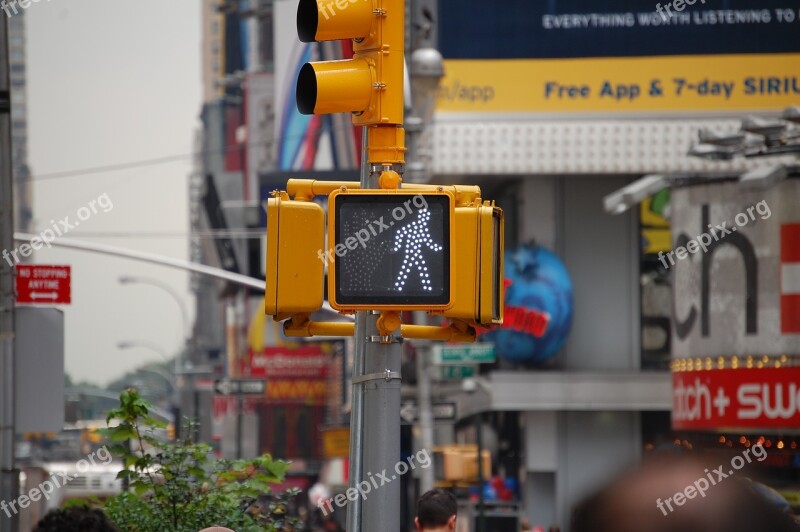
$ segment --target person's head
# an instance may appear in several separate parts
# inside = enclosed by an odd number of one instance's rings
[[[417,505],[417,515],[415,522],[418,531],[432,532],[435,531],[450,531],[455,530],[455,525],[457,513],[457,501],[454,495],[448,491],[440,489],[433,489],[423,494],[420,498]]]
[[[100,509],[92,508],[85,506],[77,506],[65,509],[54,509],[47,513],[39,522],[33,532],[117,532],[117,528],[110,522],[106,516]]]
[[[741,479],[731,475],[716,463],[717,467],[700,461],[672,455],[662,455],[651,458],[639,467],[626,472],[578,505],[573,514],[571,532],[638,532],[644,530],[651,532],[745,532],[755,530],[769,530],[773,532],[800,531],[790,518],[753,491]],[[722,478],[715,474],[717,470],[722,471]]]

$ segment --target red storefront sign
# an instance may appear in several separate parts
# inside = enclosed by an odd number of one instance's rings
[[[703,370],[673,373],[673,399],[672,426],[674,430],[716,430],[739,429],[797,429],[800,425],[800,367],[784,368]]]
[[[324,404],[327,397],[327,379],[332,357],[319,345],[307,345],[298,347],[274,346],[265,347],[259,351],[250,350],[248,359],[243,363],[242,374],[254,378],[264,378],[267,382],[266,400],[272,403],[289,404],[298,403],[309,404]]]
[[[17,303],[26,304],[71,304],[71,266],[19,264],[15,267],[17,271],[16,281]]]
[[[321,347],[314,345],[294,348],[284,347],[266,347],[261,351],[255,352],[251,351],[249,355],[249,376],[254,377],[261,377],[269,379],[290,379],[323,380],[327,377],[329,364],[329,356],[324,353]]]
[[[781,230],[781,333],[786,334],[795,334],[800,333],[800,223],[782,225]]]

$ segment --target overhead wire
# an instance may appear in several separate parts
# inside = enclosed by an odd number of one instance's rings
[[[99,174],[170,163],[207,155],[222,154],[248,147],[256,146],[265,143],[261,141],[254,141],[249,143],[239,143],[228,145],[218,148],[198,151],[190,153],[171,155],[149,159],[144,159],[108,165],[104,165],[79,169],[50,172],[39,174],[34,173],[28,180],[34,182],[55,179],[78,177]],[[327,132],[343,131],[354,126],[347,125],[343,127],[332,126],[314,131],[312,136],[320,137]],[[307,134],[286,136],[285,140],[303,137]]]

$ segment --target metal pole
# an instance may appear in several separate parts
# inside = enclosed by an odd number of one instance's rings
[[[90,242],[66,237],[61,237],[49,244],[53,246],[99,253],[106,255],[115,256],[183,270],[224,280],[238,285],[250,287],[263,292],[265,288],[265,284],[263,280],[231,272],[214,267],[165,256],[103,244]],[[13,234],[16,241],[29,242],[35,238],[40,238],[40,235],[18,232]]]
[[[0,501],[15,501],[19,493],[19,472],[15,466],[15,436],[14,327],[14,310],[15,300],[14,271],[10,265],[4,262],[0,267]],[[9,86],[8,41],[7,18],[0,25],[0,45],[3,49],[0,53],[0,250],[9,251],[14,249],[13,230],[14,221],[11,152],[11,106]],[[0,514],[0,532],[17,532],[19,524],[17,515],[13,514],[9,517]]]
[[[363,475],[362,456],[364,437],[364,415],[363,406],[364,384],[353,382],[352,389],[350,431],[350,446],[349,487],[353,489],[360,481]],[[365,362],[366,312],[358,312],[355,319],[353,378],[365,375]],[[346,528],[347,532],[357,532],[361,530],[361,499],[357,498],[348,504]],[[362,153],[360,182],[362,187],[369,187],[368,152],[368,141],[367,130],[363,127],[362,136]]]
[[[355,490],[362,481],[368,483],[384,474],[391,482],[383,484],[363,501],[359,496],[348,505],[347,532],[375,531],[386,532],[400,532],[400,516],[401,486],[395,466],[400,458],[400,382],[401,348],[400,340],[393,337],[381,337],[377,326],[378,312],[358,312],[356,318],[353,399],[353,410],[351,414],[350,473],[349,488]],[[373,174],[369,166],[367,134],[366,128],[363,133],[362,150],[361,189],[377,188],[377,178],[382,167]]]
[[[193,387],[193,407],[192,411],[193,415],[193,419],[199,419],[200,405],[200,393],[197,388],[195,379],[198,377],[194,376],[192,377]],[[194,429],[194,434],[189,436],[196,443],[200,441],[201,433],[200,427],[198,422]]]
[[[352,390],[350,428],[350,442],[349,485],[353,488],[362,476],[362,460],[364,419],[363,412],[363,384],[353,383]],[[366,312],[358,312],[356,315],[353,370],[352,374],[354,378],[365,374],[364,364],[365,359],[364,352],[365,344],[358,340],[366,336]],[[361,530],[361,498],[349,502],[347,509],[347,517],[346,530],[349,532]]]
[[[483,477],[482,462],[483,445],[482,438],[482,425],[483,417],[482,412],[477,414],[476,415],[476,435],[478,454],[478,489],[479,493],[478,516],[478,521],[477,532],[485,532],[484,492],[483,487],[484,481]]]
[[[410,149],[407,154],[405,182],[413,180],[428,184],[431,180],[430,160],[432,151],[431,127],[438,86],[444,74],[441,55],[436,50],[436,20],[438,5],[436,0],[412,0],[410,4],[411,10],[411,24],[410,69],[412,100],[411,114],[406,116],[406,133]],[[431,401],[431,381],[430,368],[431,342],[416,342],[417,352],[416,356],[419,443],[433,458],[434,434],[433,417]],[[419,495],[433,489],[435,480],[435,467],[419,469]],[[427,312],[415,312],[415,323],[428,324]]]
[[[367,316],[366,330],[367,336],[359,340],[366,342],[365,353],[365,371],[367,375],[385,375],[364,382],[364,416],[363,471],[367,473],[361,480],[377,479],[379,473],[384,475],[391,481],[379,487],[363,504],[363,531],[390,532],[400,532],[401,483],[399,476],[405,471],[398,466],[400,458],[400,417],[401,383],[400,379],[401,359],[401,340],[389,336],[391,343],[381,343],[388,339],[380,337],[377,326],[378,312],[372,312]]]
[[[432,458],[434,442],[431,391],[431,380],[429,358],[431,351],[431,344],[428,342],[417,345],[416,359],[417,381],[417,396],[419,416],[420,445]],[[435,477],[434,478],[435,467],[428,467],[419,469],[419,495],[433,489]],[[428,317],[423,311],[416,314],[421,318],[419,323],[426,323]]]
[[[244,406],[243,395],[240,391],[237,395],[237,415],[236,438],[236,453],[237,459],[241,459],[243,456],[243,410]]]

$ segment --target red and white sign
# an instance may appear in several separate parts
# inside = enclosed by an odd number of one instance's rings
[[[800,367],[752,369],[732,369],[680,372],[673,373],[673,397],[672,430],[717,430],[740,429],[797,429],[800,425]]]
[[[781,230],[781,333],[786,334],[800,334],[800,223],[782,225]]]
[[[330,356],[325,353],[320,346],[313,345],[293,348],[285,347],[266,347],[261,351],[250,353],[249,376],[254,377],[260,377],[270,379],[317,379],[324,380],[327,376],[330,363]]]
[[[71,266],[19,264],[15,267],[17,272],[16,281],[17,303],[22,304],[71,304]]]

